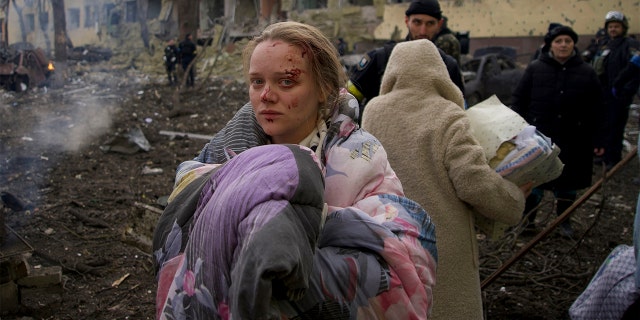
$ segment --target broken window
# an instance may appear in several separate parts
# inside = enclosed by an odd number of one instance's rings
[[[68,30],[78,29],[80,26],[80,9],[76,8],[69,8],[68,10],[67,25]]]
[[[126,18],[125,22],[130,23],[132,23],[137,21],[137,2],[135,1],[127,1],[126,4]]]
[[[87,28],[93,28],[97,20],[97,6],[88,5],[86,6],[85,7],[85,20],[84,27]]]
[[[25,14],[25,28],[27,33],[31,33],[31,32],[35,31],[35,18],[33,13],[27,13],[29,14]]]
[[[323,8],[327,8],[327,1],[325,0],[298,0],[296,4],[296,9],[300,10],[313,9]]]
[[[104,4],[103,8],[104,16],[104,21],[108,22],[106,23],[109,24],[110,24],[111,20],[110,18],[115,7],[115,4],[111,3],[106,3],[108,4]]]
[[[373,0],[348,0],[349,4],[357,6],[369,6],[373,5]],[[399,3],[402,1],[396,1]]]
[[[41,12],[38,14],[40,29],[43,30],[48,30],[49,26],[49,16],[48,12]]]
[[[114,26],[119,24],[120,23],[120,19],[121,17],[120,12],[113,3],[108,3],[104,5],[104,11],[106,15],[105,20],[108,26]]]
[[[162,9],[162,2],[160,1],[155,0],[150,0],[148,6],[148,12],[147,19],[153,19],[158,18]],[[216,8],[221,7],[219,8],[222,13],[220,16],[224,15],[223,10],[224,12],[224,5],[223,3],[222,7],[218,6]]]

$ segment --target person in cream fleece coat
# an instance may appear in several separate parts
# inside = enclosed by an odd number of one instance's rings
[[[462,94],[449,78],[445,67],[435,46],[429,40],[415,40],[398,44],[393,50],[382,81],[380,95],[370,101],[363,115],[363,129],[377,136],[388,152],[389,161],[403,185],[406,195],[421,204],[432,217],[437,228],[438,263],[431,319],[462,320],[483,319],[483,311],[479,274],[478,249],[474,224],[474,213],[511,225],[517,224],[522,216],[525,197],[531,190],[531,183],[520,187],[504,179],[489,167],[482,148],[470,132],[470,123],[464,111]]]

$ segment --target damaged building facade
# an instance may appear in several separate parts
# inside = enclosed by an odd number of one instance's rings
[[[471,51],[477,48],[492,45],[507,45],[516,48],[519,53],[533,52],[539,46],[550,22],[559,22],[573,27],[583,40],[577,44],[583,47],[602,25],[606,11],[620,10],[629,18],[630,34],[638,35],[640,31],[640,7],[635,0],[610,1],[602,0],[559,1],[551,0],[532,1],[526,0],[439,0],[444,13],[449,19],[449,27],[456,31],[469,31],[471,39]],[[348,51],[355,53],[363,52],[378,43],[392,39],[397,40],[405,37],[404,13],[408,3],[388,0],[281,0],[281,17],[288,19],[316,25],[331,38],[343,38],[349,45]],[[75,46],[89,45],[109,46],[109,39],[121,37],[123,27],[138,25],[140,20],[146,21],[146,28],[151,36],[161,40],[181,35],[177,12],[177,1],[163,0],[138,1],[134,0],[65,0],[66,25],[69,42]],[[8,43],[27,42],[51,52],[53,45],[53,23],[51,0],[2,0],[5,10],[0,13],[0,17]],[[199,0],[197,26],[200,37],[223,36],[226,42],[256,34],[258,0]]]

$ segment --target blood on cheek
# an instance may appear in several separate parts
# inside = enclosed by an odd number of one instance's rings
[[[293,109],[298,108],[299,104],[299,100],[300,99],[296,98],[295,99],[294,98],[288,106],[288,109]]]

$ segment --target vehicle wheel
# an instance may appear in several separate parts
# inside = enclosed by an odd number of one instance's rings
[[[472,106],[481,102],[481,98],[479,94],[477,93],[473,93],[473,94],[469,96],[466,100],[467,108],[472,107]]]

